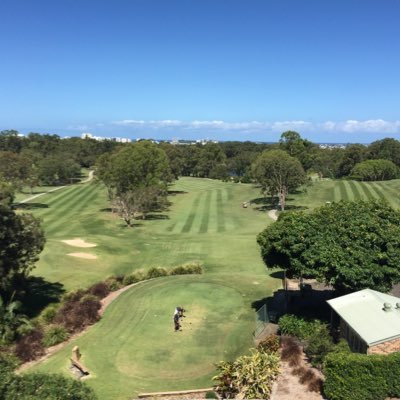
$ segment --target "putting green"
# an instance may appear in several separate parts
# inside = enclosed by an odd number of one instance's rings
[[[253,316],[247,310],[247,295],[235,289],[236,283],[228,283],[224,280],[215,280],[201,276],[176,276],[156,279],[138,284],[122,294],[111,304],[100,322],[94,326],[82,337],[71,343],[55,355],[38,366],[35,370],[67,373],[68,359],[73,346],[79,345],[83,355],[83,362],[92,373],[86,383],[94,387],[100,399],[126,399],[134,397],[139,391],[180,390],[210,386],[215,363],[226,358],[232,359],[251,345],[251,335],[243,335],[252,329],[254,321]],[[182,331],[174,332],[172,316],[176,305],[182,305],[187,310],[182,321]]]

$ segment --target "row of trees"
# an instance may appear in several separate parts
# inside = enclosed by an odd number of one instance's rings
[[[251,166],[260,154],[266,150],[282,150],[299,161],[305,171],[314,171],[327,177],[336,178],[349,176],[365,180],[364,176],[353,170],[356,165],[367,160],[386,160],[392,162],[396,167],[400,167],[400,141],[388,138],[374,142],[370,145],[352,144],[344,148],[323,148],[301,137],[299,133],[292,131],[282,133],[279,143],[271,144],[247,142],[228,142],[191,145],[174,145],[164,142],[158,145],[166,153],[172,174],[176,177],[181,176],[192,176],[222,179],[233,177],[238,180],[247,181],[251,180]],[[0,152],[7,152],[20,155],[19,159],[11,160],[15,168],[0,167],[2,174],[29,185],[29,181],[39,180],[45,183],[68,180],[76,175],[76,166],[87,167],[93,166],[101,155],[113,152],[116,148],[127,146],[110,140],[100,141],[90,139],[70,138],[62,139],[56,135],[41,135],[35,132],[23,137],[16,131],[0,131]],[[0,160],[12,156],[2,153]],[[385,172],[377,176],[387,176]],[[15,178],[12,171],[16,171]],[[369,175],[367,179],[373,179]]]

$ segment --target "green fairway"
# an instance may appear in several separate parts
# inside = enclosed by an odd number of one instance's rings
[[[66,372],[69,364],[68,360],[73,346],[78,344],[84,355],[82,359],[93,375],[86,382],[95,389],[100,399],[131,399],[139,392],[149,391],[178,390],[206,387],[212,385],[211,378],[214,372],[214,363],[223,359],[231,359],[247,350],[252,344],[251,332],[254,327],[254,316],[249,311],[249,299],[256,294],[261,296],[270,289],[265,278],[256,285],[235,279],[200,276],[160,278],[139,285],[122,294],[109,308],[100,322],[81,338],[71,343],[55,356],[44,362],[34,370],[49,372]],[[182,304],[188,309],[182,323],[182,331],[174,332],[173,327],[172,315],[176,304]]]
[[[297,208],[297,207],[309,209],[324,205],[327,201],[334,202],[342,200],[350,201],[363,200],[372,200],[385,201],[394,208],[400,208],[400,180],[383,181],[375,182],[365,182],[345,180],[324,180],[320,181],[315,181],[312,186],[307,188],[306,192],[288,196],[287,209]]]
[[[68,187],[40,198],[41,203],[32,208],[34,214],[42,217],[48,242],[34,273],[54,282],[62,282],[68,289],[85,287],[110,275],[158,266],[170,267],[193,261],[202,262],[205,271],[203,275],[159,278],[139,285],[126,292],[112,304],[103,317],[89,332],[34,369],[50,372],[61,372],[68,375],[68,358],[73,345],[78,344],[84,355],[84,361],[92,372],[88,382],[96,391],[100,399],[127,399],[142,391],[185,389],[210,386],[215,362],[245,353],[252,344],[255,316],[251,303],[269,296],[280,285],[280,281],[269,276],[261,259],[255,236],[271,222],[266,213],[253,208],[242,209],[241,203],[259,197],[259,189],[249,185],[226,183],[206,179],[182,178],[171,189],[171,205],[169,211],[145,221],[139,221],[134,228],[126,228],[120,219],[109,212],[104,187],[94,183]],[[188,309],[182,332],[173,332],[172,313],[178,304]],[[98,246],[87,248],[76,248],[61,241],[78,238]],[[95,260],[71,257],[68,253],[83,252],[99,257]]]

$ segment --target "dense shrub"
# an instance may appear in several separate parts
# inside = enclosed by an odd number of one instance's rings
[[[124,278],[124,276],[120,275],[116,276],[111,276],[107,278],[105,282],[109,288],[110,291],[114,291],[118,290],[124,286],[123,282]]]
[[[317,320],[308,321],[302,318],[293,315],[287,314],[280,318],[278,323],[279,327],[279,330],[282,335],[289,335],[294,336],[302,340],[306,340],[308,338],[312,335],[319,333],[321,330],[326,328],[326,324],[323,324],[321,321]]]
[[[128,285],[142,281],[146,279],[147,279],[147,274],[145,271],[141,270],[137,270],[131,274],[125,276],[123,280],[123,285],[127,286]]]
[[[96,396],[91,388],[87,386],[83,383],[75,380],[66,378],[61,375],[53,374],[34,373],[22,376],[18,376],[14,374],[11,375],[9,383],[1,398],[4,400],[14,400],[18,399],[35,400],[96,400]]]
[[[167,276],[168,275],[168,271],[164,268],[160,267],[152,267],[154,268],[150,268],[147,272],[147,279],[151,279],[161,277]]]
[[[207,391],[205,394],[205,399],[218,399],[218,395],[213,391]]]
[[[203,270],[201,264],[197,263],[188,263],[186,264],[174,267],[169,273],[171,275],[176,275],[195,274],[202,274]]]
[[[64,341],[68,339],[69,335],[65,328],[61,326],[54,325],[46,328],[44,334],[42,342],[45,347],[48,347],[53,346]]]
[[[330,400],[383,400],[388,397],[400,397],[400,353],[395,353],[388,355],[369,355],[350,353],[331,353],[325,358],[324,365],[324,372],[326,379],[324,385],[324,390],[326,397]]]
[[[257,349],[258,350],[262,352],[278,352],[280,347],[279,338],[277,335],[271,334],[273,335],[269,335],[265,338],[258,344]]]
[[[326,326],[322,326],[320,330],[313,333],[307,338],[307,342],[305,346],[305,352],[311,363],[315,367],[320,367],[326,355],[334,350],[335,346],[332,339]]]
[[[19,339],[16,343],[15,349],[15,353],[22,361],[26,362],[32,360],[41,356],[45,353],[43,343],[42,345],[43,336],[43,332],[39,329],[33,329],[33,330]]]
[[[110,293],[110,289],[106,282],[100,282],[93,285],[89,288],[87,292],[95,296],[99,299],[103,299],[104,298]]]
[[[94,323],[100,318],[98,312],[101,307],[101,304],[97,297],[92,295],[85,294],[78,299],[80,300],[76,300],[76,295],[72,300],[64,301],[64,302],[58,311],[56,316],[54,322],[66,328],[68,332],[73,332],[81,330],[85,327]]]
[[[257,351],[253,348],[249,356],[242,356],[238,358],[233,362],[219,362],[216,367],[219,373],[212,379],[218,382],[214,390],[221,396],[226,399],[239,397],[249,399],[269,398],[273,382],[279,373],[279,357],[277,353],[266,353]]]
[[[51,304],[44,308],[43,310],[40,314],[38,319],[40,323],[44,324],[48,324],[52,323],[54,319],[57,314],[57,311],[60,306],[59,304]]]
[[[366,181],[380,181],[385,180],[396,179],[399,175],[399,169],[392,161],[383,159],[376,159],[370,160],[363,161],[355,165],[351,172],[351,178]]]

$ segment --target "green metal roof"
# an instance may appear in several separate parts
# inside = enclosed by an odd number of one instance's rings
[[[327,301],[329,304],[342,319],[358,333],[358,334],[369,346],[400,337],[400,298],[369,289],[365,289],[360,291],[334,299]],[[386,312],[384,308],[384,303],[388,303],[392,308]]]

